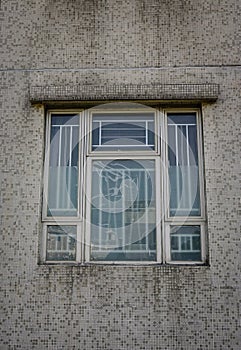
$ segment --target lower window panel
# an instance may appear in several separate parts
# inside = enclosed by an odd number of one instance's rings
[[[119,238],[115,233],[113,238],[111,237],[106,243],[103,237],[100,244],[94,245],[92,242],[91,256],[91,260],[106,261],[156,261],[156,234],[154,230],[146,236],[139,240],[135,241],[134,236],[137,234],[130,232],[126,233],[127,240],[131,240],[130,237],[133,237],[133,243],[126,245],[122,245],[121,243],[124,237],[122,234]]]
[[[186,226],[171,226],[170,232],[171,248],[171,261],[201,261],[201,231],[200,226],[184,225]]]
[[[59,225],[48,225],[47,228],[47,244],[46,261],[76,261],[76,242],[77,226],[69,225],[57,226]]]

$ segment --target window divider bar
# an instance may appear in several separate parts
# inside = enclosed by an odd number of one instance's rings
[[[70,129],[70,143],[69,158],[69,167],[73,166],[72,165],[72,157],[73,141],[73,126],[71,126]]]
[[[100,147],[102,143],[101,139],[102,141],[102,123],[103,122],[99,121],[99,145]]]
[[[145,136],[146,146],[148,146],[148,122],[146,119],[145,124],[145,128],[146,128],[145,132]]]

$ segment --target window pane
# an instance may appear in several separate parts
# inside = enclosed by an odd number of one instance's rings
[[[77,230],[76,226],[62,226],[52,225],[47,227],[47,254],[46,259],[49,261],[72,261],[76,260],[76,230]]]
[[[91,225],[91,260],[119,261],[124,260],[136,261],[139,260],[156,260],[155,201],[155,162],[146,160],[124,160],[100,161],[93,161],[92,176],[92,196]]]
[[[50,158],[49,167],[48,190],[48,216],[76,216],[77,214],[78,188],[77,190],[78,182],[78,163],[79,141],[79,115],[53,115],[51,118],[50,143]]]
[[[171,226],[170,241],[171,239],[171,260],[176,261],[201,261],[201,251],[200,230],[200,226]]]
[[[168,149],[169,171],[170,201],[169,205],[170,207],[170,216],[200,216],[200,195],[199,180],[198,157],[197,134],[196,115],[194,112],[189,114],[168,114]]]
[[[131,149],[134,150],[151,150],[155,148],[154,125],[154,113],[143,113],[139,114],[129,113],[116,113],[110,114],[94,113],[92,121],[92,150],[100,151],[127,150]]]

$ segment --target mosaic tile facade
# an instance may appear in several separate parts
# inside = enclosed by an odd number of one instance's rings
[[[1,317],[0,350],[82,349],[90,350],[239,350],[241,342],[240,226],[241,218],[240,186],[241,102],[240,86],[241,78],[241,33],[240,29],[241,5],[239,0],[141,0],[118,1],[114,0],[65,1],[61,0],[1,0],[2,39],[1,68],[1,152],[0,157],[1,217]],[[150,99],[152,84],[156,99],[161,99],[163,105],[170,103],[176,105],[201,104],[203,119],[204,151],[209,266],[117,266],[103,265],[67,266],[39,265],[40,244],[42,228],[41,214],[45,125],[44,112],[48,106],[70,106],[73,99],[78,107],[78,95],[84,100],[99,99],[121,98],[146,99],[145,90]],[[172,90],[169,86],[203,87],[198,90]],[[138,96],[138,86],[142,93]]]

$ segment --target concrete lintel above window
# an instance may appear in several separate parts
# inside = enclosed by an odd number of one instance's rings
[[[97,100],[101,101],[106,100],[163,100],[177,100],[214,101],[218,98],[219,92],[219,84],[115,84],[113,85],[109,84],[97,85],[85,84],[83,85],[55,85],[33,86],[30,89],[30,98],[31,102],[58,101],[92,101]]]

